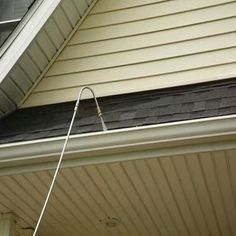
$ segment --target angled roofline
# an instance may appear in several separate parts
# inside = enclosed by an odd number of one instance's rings
[[[0,118],[12,112],[17,109],[25,98],[42,77],[76,30],[84,20],[91,9],[96,4],[97,0],[37,0],[35,2],[0,50]],[[38,52],[41,52],[43,63],[34,59],[38,57]],[[63,29],[60,29],[60,22],[65,22]],[[68,4],[73,7],[66,8],[67,3]],[[59,33],[59,37],[55,34],[55,30]],[[52,43],[44,43],[45,39]],[[72,18],[67,16],[72,14]],[[71,12],[73,8],[75,11]]]
[[[2,82],[17,61],[27,48],[49,18],[59,4],[61,0],[46,0],[48,1],[41,0],[37,0],[31,7],[27,14],[23,18],[16,28],[12,33],[7,40],[2,46],[0,50],[0,83]]]
[[[140,127],[93,133],[78,135],[71,135],[67,147],[62,167],[80,166],[84,165],[141,159],[194,153],[198,152],[217,151],[235,148],[236,140],[236,115],[218,117],[177,122]],[[54,169],[63,145],[65,137],[47,138],[46,139],[0,145],[0,160],[1,170],[0,175],[22,173],[44,170],[49,170]]]

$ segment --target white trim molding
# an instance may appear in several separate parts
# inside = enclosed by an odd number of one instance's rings
[[[201,152],[232,149],[236,148],[236,115],[226,116],[178,122],[117,130],[112,131],[92,133],[79,135],[72,135],[69,140],[62,167],[67,167],[129,160],[150,158]],[[63,145],[65,137],[58,137],[39,140],[14,143],[0,145],[0,175],[15,173],[20,173],[50,169],[54,169]]]

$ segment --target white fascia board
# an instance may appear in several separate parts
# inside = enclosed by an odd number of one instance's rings
[[[74,135],[70,137],[62,166],[67,167],[100,163],[138,159],[151,158],[161,156],[176,155],[199,152],[231,149],[236,148],[236,115],[185,121],[140,127],[101,132],[79,135]],[[39,140],[0,145],[0,175],[7,173],[14,167],[13,173],[24,172],[49,169],[53,169],[61,151],[65,137],[58,137]],[[22,166],[27,166],[27,168],[22,168]]]
[[[38,0],[32,6],[29,11],[16,28],[4,44],[0,50],[0,84],[15,64],[20,57],[22,55],[41,29],[45,23],[49,18],[59,4],[61,0]]]

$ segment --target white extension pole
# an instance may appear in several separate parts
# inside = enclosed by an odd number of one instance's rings
[[[98,115],[101,120],[103,129],[104,132],[105,130],[106,132],[107,128],[102,118],[102,114],[95,95],[92,89],[88,87],[83,87],[80,92],[77,99],[74,109],[74,111],[69,128],[67,134],[63,147],[58,163],[56,169],[46,198],[42,209],[35,228],[33,234],[33,236],[36,236],[39,226],[41,222],[47,206],[53,188],[59,171],[64,154],[69,138],[77,111],[78,111],[78,108],[81,96],[83,91],[86,89],[90,90],[93,95],[94,99],[96,104],[97,110]]]

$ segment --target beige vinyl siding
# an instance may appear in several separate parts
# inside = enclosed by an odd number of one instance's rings
[[[149,0],[133,1],[100,0],[95,6],[41,81],[35,88],[23,105],[24,107],[74,100],[81,86],[92,86],[98,96],[103,96],[155,89],[227,78],[235,76],[236,72],[236,0],[201,0],[197,1],[191,0]]]

